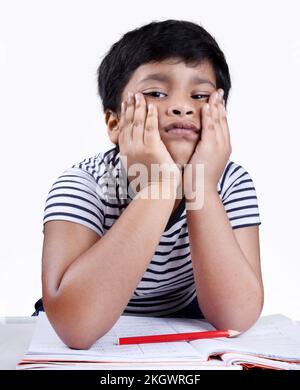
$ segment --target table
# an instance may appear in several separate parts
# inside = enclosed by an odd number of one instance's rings
[[[0,317],[0,370],[15,370],[17,364],[23,357],[28,348],[33,334],[36,321],[38,317]]]

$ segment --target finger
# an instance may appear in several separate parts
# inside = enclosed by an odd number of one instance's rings
[[[211,133],[213,129],[213,125],[211,117],[211,112],[209,103],[206,103],[202,108],[201,112],[202,116],[201,119],[201,141],[205,141],[209,136],[210,138],[210,133]]]
[[[220,115],[219,108],[220,98],[218,92],[219,91],[217,91],[212,94],[211,99],[211,106],[212,120],[215,133],[215,136],[218,142],[223,143],[225,142],[225,139],[220,120]]]
[[[133,94],[132,92],[128,92],[127,99],[126,104],[127,102],[127,107],[125,113],[124,133],[124,142],[132,143],[133,139],[133,135],[132,133],[133,131],[132,127],[133,123],[134,107],[134,101]]]
[[[118,144],[120,141],[123,142],[124,134],[125,117],[125,113],[127,104],[126,101],[122,101],[121,106],[121,110],[119,124],[118,128],[119,126]]]
[[[218,125],[219,123],[219,115],[218,106],[219,96],[217,91],[215,91],[210,97],[209,102],[211,109],[211,115],[214,125]]]
[[[153,104],[149,104],[145,123],[144,138],[144,144],[147,146],[153,146],[153,144],[157,142],[160,138],[158,127],[158,115],[156,106]]]
[[[128,144],[125,140],[125,134],[127,138],[127,131],[125,127],[125,116],[127,108],[127,102],[125,99],[121,104],[121,111],[119,125],[119,129],[118,142],[120,153],[120,158],[125,169],[127,176],[127,168],[128,170],[127,163],[127,158]]]
[[[140,93],[136,93],[135,96],[135,108],[133,122],[132,134],[133,136],[133,141],[138,144],[143,144],[145,122],[146,118],[146,105],[145,100],[142,94]]]
[[[226,111],[224,106],[222,109],[221,107],[221,112],[222,114],[221,119],[221,123],[223,130],[224,136],[226,140],[228,146],[232,145],[231,144],[231,140],[229,127],[227,119],[227,116]]]
[[[230,144],[230,133],[227,118],[226,108],[225,107],[225,102],[223,98],[224,92],[221,88],[220,93],[221,91],[221,98],[218,105],[220,122],[223,133],[223,135],[228,145]]]

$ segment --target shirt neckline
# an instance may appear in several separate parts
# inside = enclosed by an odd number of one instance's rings
[[[170,216],[166,226],[165,231],[169,230],[179,219],[183,213],[185,209],[185,198],[183,197],[175,210]]]

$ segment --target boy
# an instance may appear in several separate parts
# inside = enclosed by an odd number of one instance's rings
[[[65,171],[54,184],[47,198],[44,217],[44,240],[42,262],[43,303],[49,319],[61,339],[71,348],[86,349],[109,330],[123,313],[130,315],[206,317],[216,328],[243,330],[249,328],[259,317],[263,304],[263,286],[260,267],[258,226],[260,222],[256,194],[250,175],[239,165],[229,160],[231,149],[225,106],[231,85],[228,67],[224,56],[213,37],[199,25],[185,21],[168,20],[161,22],[154,22],[129,32],[113,45],[98,68],[98,85],[110,139],[116,146],[108,151],[87,159]],[[137,164],[145,168],[137,186],[133,185],[135,175],[128,171]],[[202,192],[203,207],[193,208],[193,193]],[[124,195],[120,179],[125,168],[126,186],[130,193]],[[161,176],[151,175],[151,168],[156,165],[163,168]],[[195,172],[196,165],[205,167],[200,181]],[[181,192],[183,197],[175,197]]]

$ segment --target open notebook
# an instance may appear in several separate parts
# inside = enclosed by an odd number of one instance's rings
[[[273,315],[261,317],[253,327],[236,338],[226,338],[206,339],[190,341],[131,345],[117,345],[120,337],[144,335],[193,332],[216,329],[207,322],[193,319],[122,316],[108,333],[100,339],[88,350],[74,350],[69,348],[58,338],[45,313],[40,312],[33,337],[27,353],[18,364],[17,369],[46,368],[71,368],[106,369],[147,368],[178,369],[204,367],[216,369],[224,367],[236,368],[258,366],[279,369],[300,369],[300,325],[286,317],[282,315]],[[220,359],[211,358],[216,356]]]

